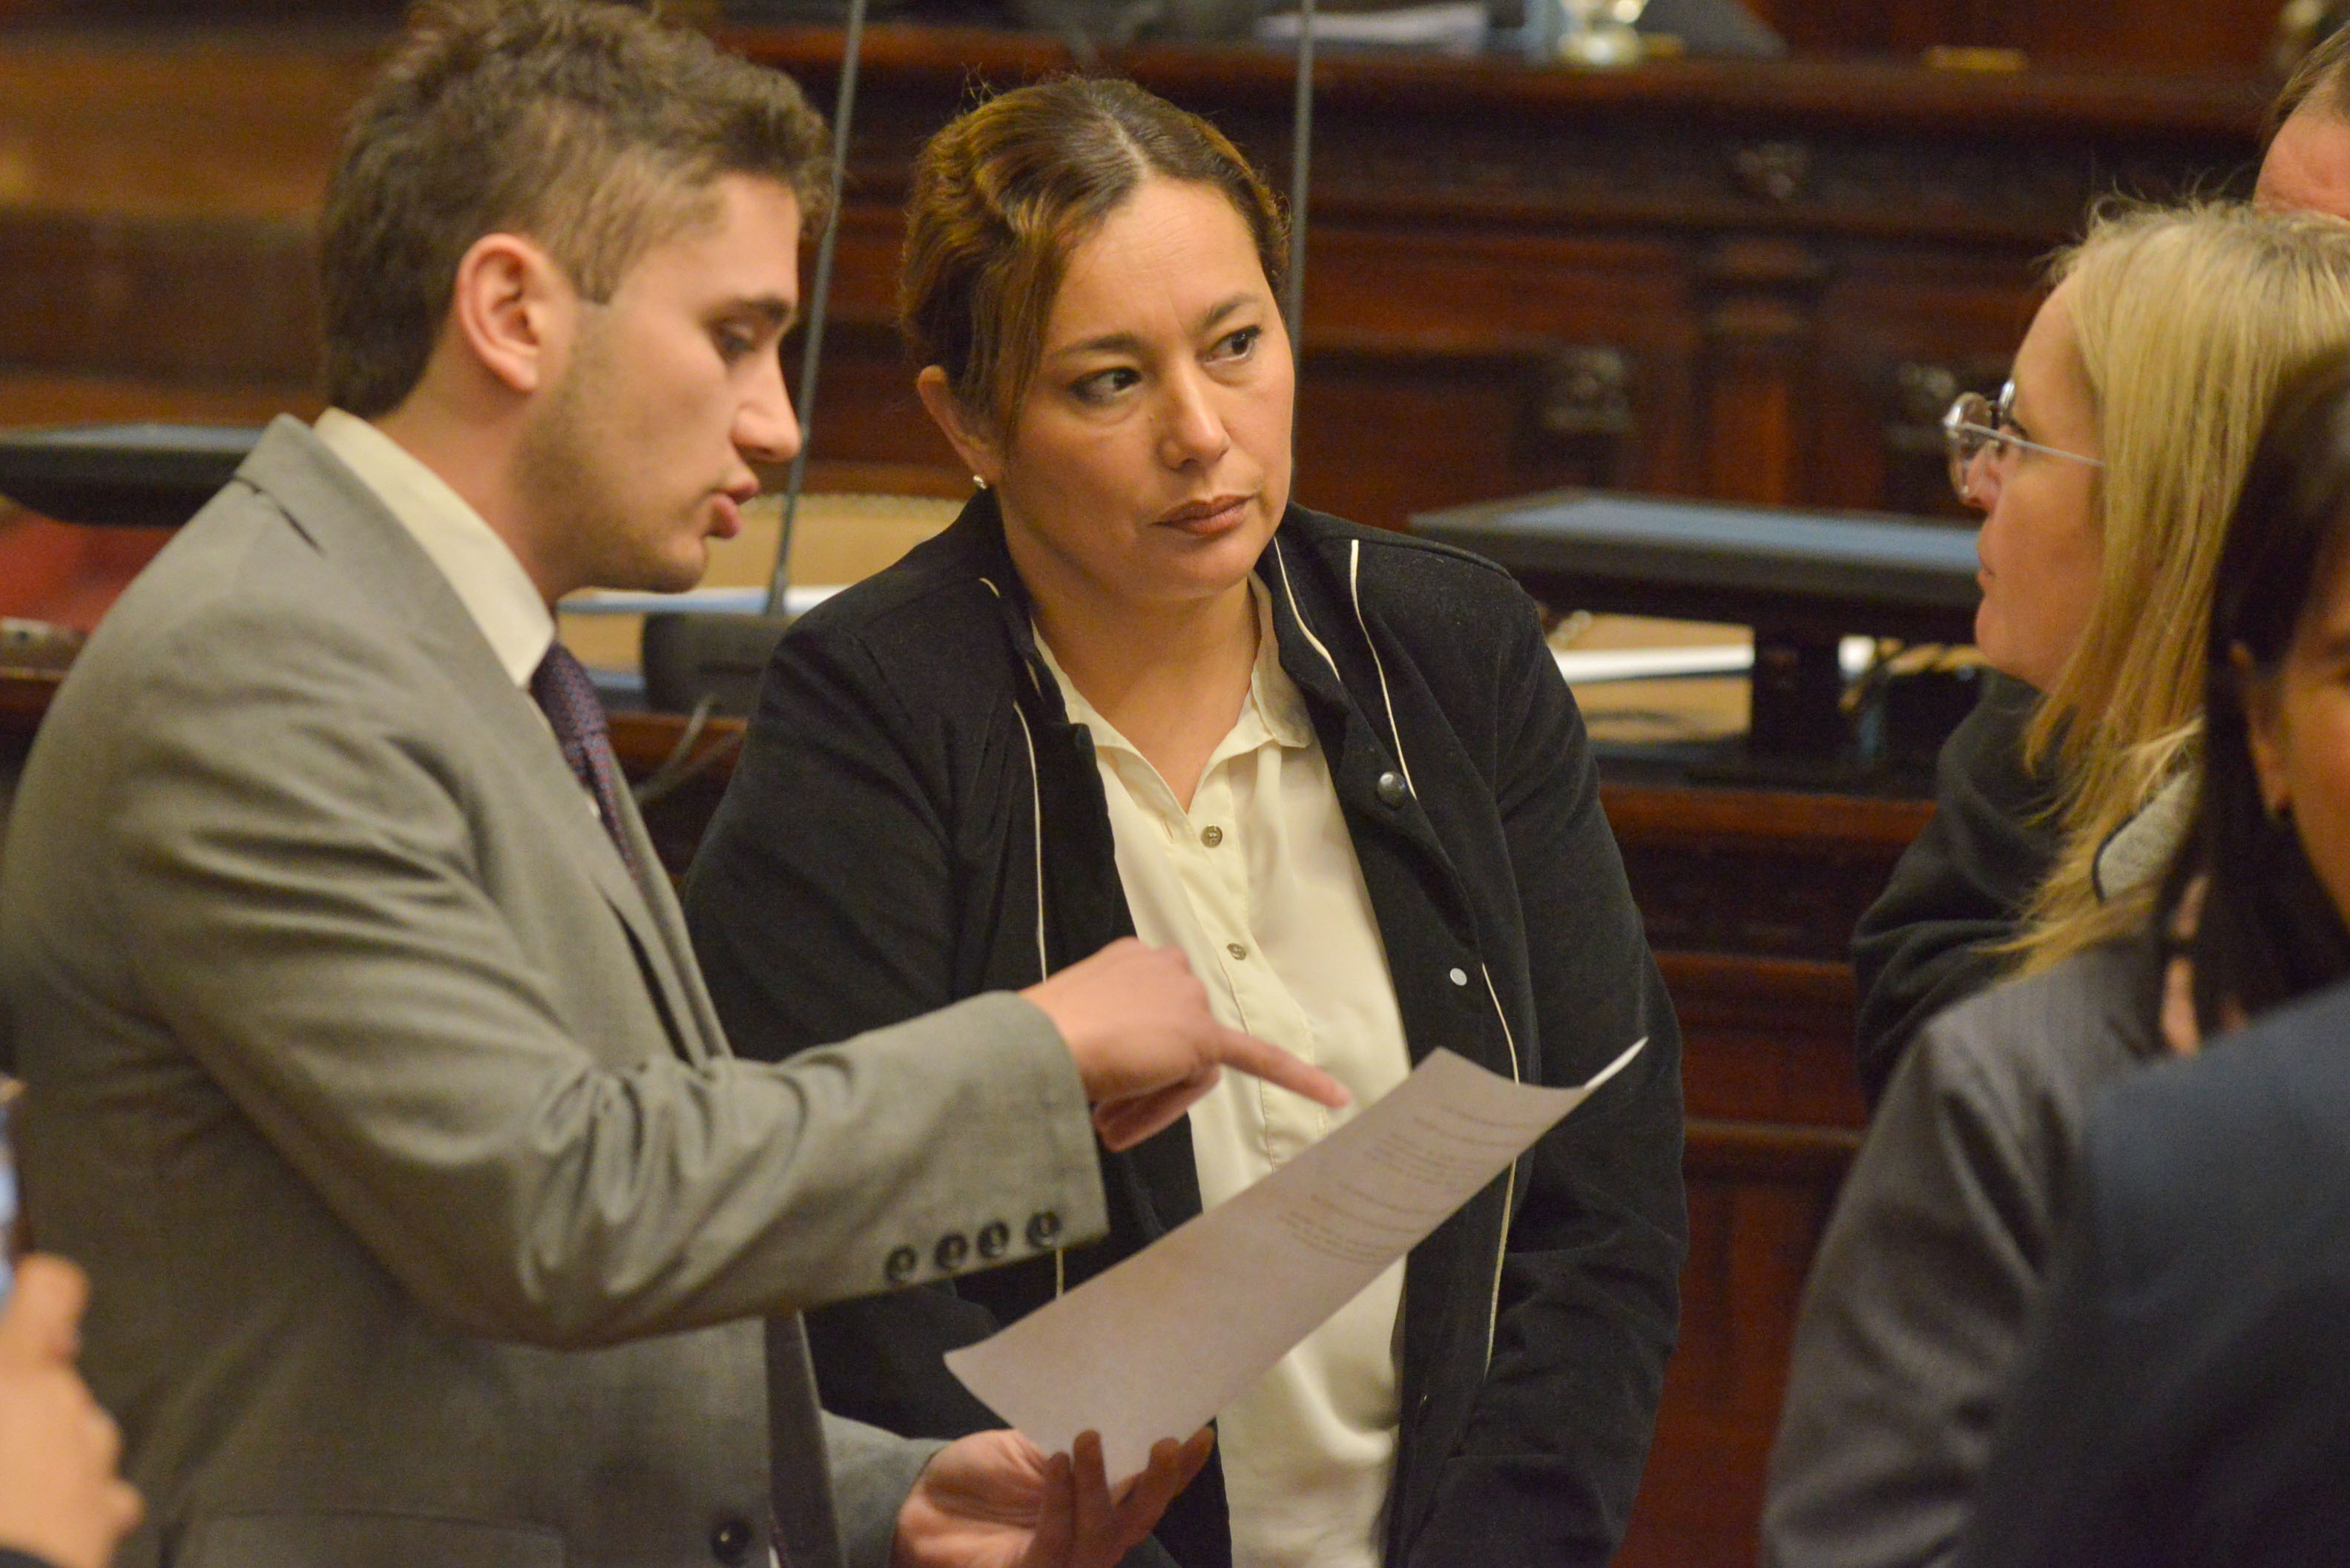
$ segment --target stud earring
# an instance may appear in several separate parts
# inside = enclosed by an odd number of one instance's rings
[[[988,482],[979,474],[973,473],[971,477],[975,487],[981,491],[985,491],[989,488]]]

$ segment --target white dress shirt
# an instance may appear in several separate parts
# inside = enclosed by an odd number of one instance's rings
[[[1206,987],[1215,1016],[1323,1067],[1348,1087],[1356,1108],[1378,1099],[1409,1075],[1409,1061],[1382,941],[1336,793],[1300,692],[1281,669],[1266,593],[1252,577],[1261,636],[1247,699],[1234,725],[1211,755],[1187,813],[1154,767],[1076,690],[1040,635],[1037,641],[1074,721],[1091,731],[1114,833],[1117,866],[1139,938],[1180,949]],[[1219,1447],[1227,1486],[1235,1568],[1374,1568],[1381,1560],[1382,1511],[1396,1453],[1399,1399],[1395,1340],[1404,1269],[1399,1262],[1305,1341],[1219,1417]],[[1284,1163],[1350,1115],[1230,1071],[1188,1116],[1202,1202],[1217,1205]]]
[[[444,576],[513,680],[525,691],[556,636],[554,617],[512,549],[442,478],[370,423],[338,409],[328,409],[313,425],[319,440],[376,494]]]

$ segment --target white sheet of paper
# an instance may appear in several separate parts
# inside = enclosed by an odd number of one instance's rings
[[[1126,1261],[981,1343],[946,1355],[948,1367],[984,1403],[1048,1453],[1066,1452],[1080,1431],[1098,1429],[1113,1482],[1141,1470],[1154,1441],[1194,1433],[1640,1052],[1645,1036],[1582,1087],[1557,1089],[1515,1084],[1443,1049],[1430,1054],[1403,1084],[1279,1169]]]

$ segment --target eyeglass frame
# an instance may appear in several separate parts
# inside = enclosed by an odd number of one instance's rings
[[[1975,459],[1986,452],[2004,445],[2027,450],[2100,469],[2105,466],[2102,460],[2040,443],[2012,433],[2014,383],[2012,379],[2005,382],[1996,401],[1970,389],[1959,394],[1940,421],[1952,487],[1962,504],[1976,504],[1970,478]]]

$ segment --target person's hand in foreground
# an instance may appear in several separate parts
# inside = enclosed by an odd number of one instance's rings
[[[0,1321],[0,1545],[41,1557],[64,1568],[105,1568],[121,1537],[136,1523],[142,1508],[137,1492],[117,1475],[120,1437],[112,1419],[99,1407],[74,1367],[87,1284],[78,1268],[59,1259],[33,1255],[19,1262],[15,1285]]]
[[[1184,1444],[1164,1438],[1153,1448],[1147,1469],[1118,1489],[1107,1485],[1099,1435],[1080,1433],[1071,1454],[1048,1457],[1018,1432],[1006,1430],[983,1432],[957,1440],[933,1457],[899,1517],[892,1568],[1110,1568],[1148,1535],[1171,1501],[1201,1468],[1213,1446],[1212,1428],[1203,1428]]]
[[[1214,1085],[1225,1065],[1336,1108],[1347,1104],[1347,1092],[1330,1075],[1276,1046],[1217,1022],[1209,1007],[1206,992],[1178,949],[1155,949],[1127,937],[1019,993],[1049,1015],[1075,1058],[1103,1141],[1113,1149],[1128,1148],[1175,1121]]]

